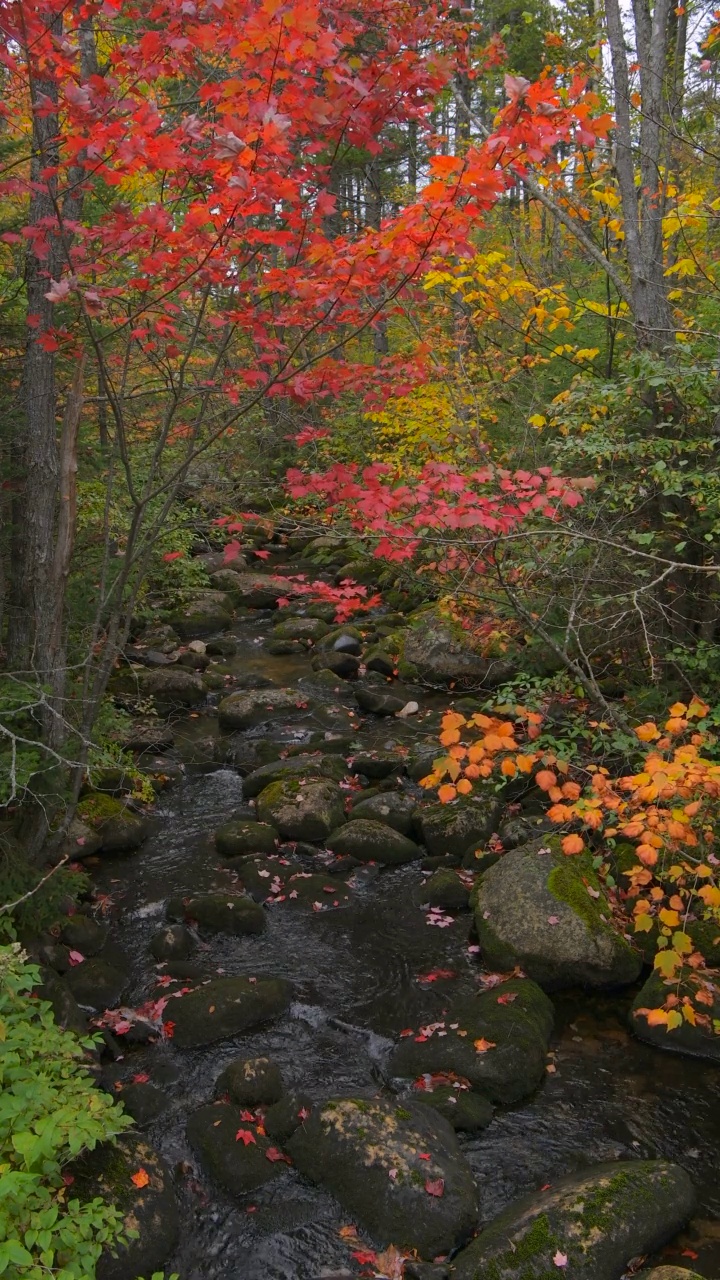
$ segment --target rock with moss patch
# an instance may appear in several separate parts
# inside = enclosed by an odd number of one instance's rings
[[[101,957],[95,957],[75,966],[66,974],[65,981],[80,1007],[99,1012],[119,1004],[130,983],[129,973]]]
[[[476,1194],[472,1174],[460,1150],[452,1128],[439,1114],[413,1101],[401,1105],[378,1099],[335,1098],[316,1108],[285,1145],[302,1173],[329,1189],[341,1204],[382,1247],[392,1243],[430,1257],[450,1251],[470,1235],[476,1222]]]
[[[359,659],[351,653],[336,652],[333,651],[316,656],[312,662],[313,670],[319,672],[328,671],[341,680],[351,680],[357,678],[359,671]]]
[[[421,1092],[418,1098],[424,1105],[433,1106],[457,1131],[479,1132],[488,1127],[492,1120],[494,1112],[493,1106],[487,1097],[469,1089],[446,1084],[430,1090]]]
[[[504,657],[485,657],[474,648],[468,634],[457,624],[442,616],[435,606],[423,609],[411,617],[409,626],[403,633],[401,659],[416,669],[421,679],[442,685],[463,683],[493,689],[513,678],[518,669]]]
[[[470,901],[470,887],[454,868],[438,868],[420,889],[419,893],[421,900],[434,906],[438,906],[450,911],[459,911],[468,909]]]
[[[278,830],[269,824],[245,819],[234,819],[218,828],[215,833],[216,849],[221,856],[234,858],[249,853],[272,854],[276,849],[278,837]]]
[[[343,882],[334,875],[305,872],[299,863],[276,857],[268,859],[249,857],[228,863],[230,869],[237,875],[239,884],[257,901],[287,908],[300,908],[322,911],[348,906],[352,900],[352,893]]]
[[[320,639],[330,631],[330,627],[319,618],[303,617],[296,616],[285,619],[273,628],[271,634],[273,639],[286,640],[301,640],[313,643]]]
[[[381,823],[390,827],[408,837],[413,829],[417,805],[413,797],[402,792],[389,791],[380,793],[367,799],[361,799],[352,808],[353,820],[365,819]]]
[[[102,949],[108,939],[108,926],[101,923],[90,917],[78,912],[69,918],[63,926],[60,936],[63,943],[72,950],[79,952],[87,957],[97,955]]]
[[[180,1048],[198,1047],[236,1036],[245,1031],[283,1016],[289,1005],[291,996],[291,984],[282,978],[254,977],[218,978],[179,998],[172,1000],[164,1011],[164,1024],[171,1024],[174,1043]]]
[[[630,1014],[630,1022],[632,1029],[639,1039],[660,1048],[720,1063],[720,1038],[713,1026],[720,1023],[720,991],[712,981],[701,981],[707,1003],[699,1003],[694,997],[697,990],[698,976],[688,969],[667,983],[656,969],[650,975],[635,999]],[[679,1026],[669,1030],[666,1022],[652,1022],[648,1017],[663,1009],[669,996],[678,997],[687,996],[695,1006],[697,1012],[709,1018],[709,1025],[696,1020],[695,1026],[683,1018]]]
[[[364,819],[357,819],[353,817],[345,826],[332,832],[326,841],[327,848],[340,856],[351,856],[362,862],[377,862],[387,865],[399,865],[421,858],[421,850],[408,838],[392,828],[380,822]]]
[[[338,785],[328,779],[309,780],[305,783],[288,779],[271,784],[261,792],[257,800],[257,812],[259,820],[276,828],[284,839],[308,842],[321,841],[344,822],[344,796]]]
[[[610,988],[634,982],[642,968],[639,954],[614,926],[611,907],[587,854],[567,858],[555,836],[546,842],[539,840],[513,850],[485,872],[476,895],[475,921],[484,961],[498,970],[510,970],[518,964],[530,977],[549,990],[585,985],[596,988]]]
[[[167,1108],[169,1104],[168,1095],[148,1081],[125,1084],[119,1096],[127,1113],[133,1118],[137,1127],[146,1128],[156,1120]]]
[[[243,1195],[278,1177],[288,1166],[283,1162],[267,1158],[271,1145],[266,1136],[258,1132],[255,1125],[243,1119],[241,1107],[232,1104],[223,1103],[203,1106],[189,1117],[186,1130],[191,1147],[196,1151],[203,1167],[217,1184],[233,1195]]]
[[[201,593],[171,614],[168,620],[170,624],[182,639],[192,639],[227,629],[233,622],[233,600],[230,594],[223,590],[209,590]]]
[[[562,1271],[573,1280],[619,1280],[631,1258],[651,1253],[668,1241],[690,1217],[696,1201],[689,1175],[677,1165],[651,1160],[598,1165],[553,1184],[548,1190],[522,1198],[493,1221],[453,1262],[453,1280],[544,1280],[558,1274],[557,1254],[567,1258]]]
[[[636,1274],[636,1280],[704,1280],[699,1274],[683,1267],[671,1265],[655,1267]]]
[[[161,670],[145,670],[137,674],[137,690],[142,697],[153,697],[161,710],[168,710],[177,707],[193,706],[205,700],[206,692],[201,676],[188,668],[175,665]]]
[[[276,719],[289,717],[294,718],[307,709],[307,700],[299,689],[290,689],[266,688],[268,689],[239,690],[231,694],[220,702],[218,710],[219,727],[223,730],[236,731],[245,730]]]
[[[344,763],[336,756],[329,757],[318,753],[310,754],[302,753],[292,757],[270,761],[254,770],[243,781],[243,794],[248,799],[256,798],[267,787],[273,783],[288,780],[299,780],[325,778],[338,782],[345,776]]]
[[[247,573],[235,573],[231,593],[233,602],[237,607],[271,609],[276,609],[278,600],[286,596],[291,586],[287,579],[271,575]]]
[[[502,807],[494,794],[480,797],[459,798],[447,804],[432,804],[420,811],[420,824],[422,839],[430,855],[453,854],[462,855],[472,842],[479,845],[485,843],[496,827]]]
[[[276,1103],[269,1107],[265,1114],[264,1121],[264,1126],[268,1135],[273,1139],[284,1144],[289,1137],[302,1125],[309,1115],[313,1104],[307,1095],[294,1093],[285,1095]]]
[[[86,1153],[69,1168],[74,1179],[72,1193],[84,1203],[98,1197],[119,1209],[125,1232],[135,1233],[124,1244],[105,1245],[96,1269],[97,1280],[134,1280],[138,1275],[149,1276],[161,1269],[175,1246],[179,1235],[179,1215],[169,1169],[158,1153],[144,1141],[134,1136],[122,1135],[112,1146],[104,1144]],[[142,1170],[148,1180],[138,1186],[132,1179]]]
[[[396,750],[385,751],[359,752],[349,761],[349,769],[351,773],[364,776],[372,780],[383,779],[392,775],[403,775],[406,771],[406,759],[404,754]]]
[[[79,819],[90,827],[95,833],[99,843],[96,847],[96,851],[111,853],[131,852],[139,848],[148,835],[148,824],[146,819],[135,812],[119,799],[99,792],[88,794],[80,800],[77,811]],[[85,852],[85,845],[77,850],[74,857],[81,858]]]
[[[467,1082],[479,1093],[499,1105],[513,1105],[531,1094],[545,1078],[546,1055],[553,1023],[553,1005],[539,986],[528,979],[511,979],[476,996],[461,996],[450,1001],[441,1022],[434,1013],[418,1025],[416,1037],[402,1037],[390,1058],[389,1069],[392,1075],[411,1079],[448,1073]],[[427,1033],[422,1030],[423,1025],[434,1028]]]
[[[218,1078],[215,1085],[215,1096],[227,1094],[231,1102],[241,1106],[256,1107],[262,1105],[271,1105],[279,1101],[283,1093],[283,1082],[280,1068],[267,1057],[248,1058],[238,1058],[227,1065]]]
[[[184,898],[175,897],[168,902],[167,915],[170,920],[193,921],[202,928],[212,932],[238,936],[262,933],[266,927],[266,917],[261,907],[248,895],[215,892]]]
[[[155,933],[150,943],[150,950],[155,959],[161,962],[173,960],[185,960],[191,955],[195,948],[195,939],[183,923],[175,923],[164,926]]]

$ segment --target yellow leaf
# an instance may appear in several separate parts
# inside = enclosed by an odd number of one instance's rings
[[[538,429],[539,429],[546,425],[547,421],[546,417],[543,415],[538,413],[532,415],[528,420],[528,424]]]
[[[681,1026],[683,1022],[682,1014],[677,1010],[672,1010],[668,1013],[667,1026],[668,1032]]]
[[[681,278],[690,276],[694,276],[697,272],[697,266],[694,259],[686,257],[678,260],[676,263],[666,269],[664,273],[665,276],[676,275]]]
[[[682,931],[679,931],[672,934],[672,942],[673,950],[682,956],[691,954],[694,949],[694,945],[689,935]]]
[[[655,956],[654,961],[654,967],[665,977],[671,978],[675,976],[677,969],[681,967],[682,961],[680,956],[674,951],[669,949],[662,951],[658,951]]]
[[[652,931],[654,922],[652,916],[646,912],[635,918],[635,932],[648,932]]]
[[[680,923],[680,917],[677,911],[671,910],[664,908],[659,913],[659,918],[663,924],[673,928]]]

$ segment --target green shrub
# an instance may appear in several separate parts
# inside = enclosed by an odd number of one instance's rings
[[[119,1237],[122,1219],[117,1211],[98,1198],[83,1204],[72,1196],[72,1182],[63,1180],[63,1167],[83,1151],[113,1138],[132,1123],[108,1096],[96,1088],[84,1065],[84,1050],[93,1045],[56,1026],[49,1004],[34,997],[31,990],[40,981],[37,968],[30,965],[17,944],[0,948],[0,1276],[12,1280],[94,1280],[95,1267],[104,1244]]]

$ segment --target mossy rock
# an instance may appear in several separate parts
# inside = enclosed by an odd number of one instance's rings
[[[496,828],[501,809],[500,803],[494,794],[473,798],[459,798],[447,804],[432,804],[420,811],[420,828],[423,841],[430,855],[463,854],[471,843],[484,844]]]
[[[343,640],[350,640],[355,641],[349,651],[357,655],[362,651],[363,633],[356,627],[347,625],[339,627],[327,632],[318,643],[318,650],[325,652],[333,651],[337,643]]]
[[[318,654],[312,661],[313,670],[319,673],[326,671],[331,673],[336,678],[343,681],[357,678],[360,664],[359,658],[349,653],[340,653],[331,652],[324,654]]]
[[[198,1156],[202,1166],[216,1184],[233,1195],[242,1196],[275,1179],[288,1168],[284,1162],[270,1160],[267,1154],[271,1145],[266,1136],[258,1133],[256,1125],[242,1119],[242,1109],[234,1104],[221,1103],[203,1106],[189,1117],[186,1128],[189,1143]],[[247,1143],[237,1137],[239,1131],[251,1135]]]
[[[398,751],[374,751],[370,752],[364,751],[355,754],[348,762],[349,771],[353,774],[364,776],[372,780],[380,780],[393,775],[400,776],[406,772],[406,756]]]
[[[419,894],[422,901],[434,906],[438,906],[450,911],[457,911],[468,910],[470,903],[470,890],[467,885],[453,868],[438,868],[420,889]]]
[[[386,677],[393,677],[397,672],[396,662],[392,653],[383,645],[377,644],[369,647],[365,652],[363,659],[364,664],[369,671],[375,671]]]
[[[122,1102],[124,1109],[133,1119],[138,1128],[146,1128],[156,1120],[167,1108],[169,1104],[169,1098],[161,1089],[149,1082],[139,1082],[124,1085],[118,1096]]]
[[[289,779],[273,783],[261,792],[256,803],[258,819],[275,827],[283,838],[294,841],[320,842],[344,822],[344,795],[337,784],[328,779],[321,778],[303,783]]]
[[[513,850],[483,874],[475,901],[475,921],[483,957],[488,966],[504,971],[519,965],[528,975],[549,991],[583,985],[596,988],[611,988],[635,982],[643,965],[639,953],[614,926],[611,907],[587,854],[570,857],[563,856],[557,836],[544,841],[538,840]]]
[[[264,1126],[269,1137],[278,1142],[284,1144],[306,1119],[313,1105],[308,1095],[292,1093],[284,1096],[267,1110],[264,1117]]]
[[[243,794],[246,799],[256,798],[266,788],[273,783],[288,780],[298,780],[326,778],[339,783],[345,776],[344,762],[336,756],[325,756],[318,753],[310,754],[305,753],[286,758],[270,761],[254,770],[243,779]]]
[[[285,619],[273,628],[270,638],[279,640],[306,641],[313,643],[325,636],[330,629],[327,624],[318,618],[296,616]]]
[[[308,644],[299,640],[270,639],[265,642],[265,648],[268,654],[272,656],[288,656],[307,653]]]
[[[236,819],[224,824],[215,831],[215,842],[217,851],[223,857],[236,857],[248,853],[272,854],[276,850],[278,838],[278,830],[269,824],[250,820]]]
[[[311,873],[303,870],[301,864],[274,857],[265,859],[247,856],[229,863],[229,868],[237,875],[239,884],[258,902],[267,902],[274,906],[320,911],[325,911],[350,905],[352,901],[352,895],[346,884],[334,875]]]
[[[433,1107],[450,1123],[455,1130],[475,1133],[484,1130],[492,1121],[494,1113],[493,1105],[487,1097],[466,1088],[455,1088],[451,1085],[446,1085],[419,1094],[418,1100],[425,1105]]]
[[[179,998],[171,1001],[164,1011],[164,1022],[172,1024],[174,1043],[178,1048],[194,1048],[236,1036],[263,1023],[273,1021],[283,1015],[289,1006],[291,995],[291,985],[287,980],[262,976],[257,978],[243,977],[218,978]]]
[[[167,915],[170,920],[195,922],[203,929],[232,936],[242,936],[261,933],[265,930],[267,923],[265,914],[261,907],[249,896],[239,894],[214,892],[186,898],[172,898],[168,904]]]
[[[215,1084],[215,1096],[220,1097],[227,1093],[231,1102],[240,1106],[255,1107],[262,1105],[271,1105],[279,1101],[284,1091],[282,1076],[279,1066],[266,1057],[239,1058],[229,1063],[221,1073]]]
[[[685,1020],[677,1027],[669,1031],[665,1025],[651,1025],[642,1010],[654,1010],[661,1009],[669,995],[693,995],[693,987],[689,981],[694,976],[689,970],[682,973],[670,983],[666,983],[658,971],[654,969],[635,999],[630,1014],[630,1024],[635,1035],[640,1039],[659,1048],[720,1063],[720,1038],[712,1025],[708,1027],[698,1023],[694,1026]],[[720,995],[713,986],[708,988],[713,999],[712,1005],[696,1005],[699,1011],[709,1016],[715,1023],[720,1022]]]
[[[298,681],[298,685],[305,695],[315,696],[325,702],[335,702],[350,706],[354,697],[354,689],[352,685],[329,669],[319,669],[313,668],[310,674],[302,676]]]
[[[365,819],[381,823],[390,827],[408,837],[413,830],[417,804],[413,797],[403,792],[384,791],[365,799],[361,799],[352,808],[352,816],[354,820]]]
[[[80,953],[86,957],[95,956],[101,951],[107,940],[109,931],[107,926],[79,912],[69,918],[63,926],[60,935],[62,942],[69,948]]]
[[[77,818],[92,829],[96,834],[99,843],[95,844],[95,850],[110,853],[131,852],[139,848],[149,834],[147,820],[133,811],[119,799],[99,792],[88,794],[80,800],[77,809]],[[82,857],[86,847],[81,845],[75,856]]]
[[[101,956],[96,956],[70,969],[66,975],[64,980],[80,1006],[98,1012],[117,1006],[130,985],[130,977],[129,972],[116,966]]]
[[[426,1257],[448,1252],[470,1235],[476,1220],[476,1193],[472,1174],[459,1148],[453,1129],[438,1113],[413,1101],[401,1104],[378,1099],[339,1098],[314,1108],[311,1114],[285,1144],[301,1173],[328,1189],[378,1245],[414,1249]]]
[[[179,1234],[179,1215],[169,1169],[158,1153],[143,1140],[131,1135],[123,1135],[112,1145],[104,1144],[84,1154],[68,1170],[74,1178],[72,1193],[84,1203],[98,1197],[119,1209],[125,1231],[138,1233],[124,1244],[104,1247],[96,1269],[97,1280],[134,1280],[138,1275],[149,1276],[162,1268],[176,1244]],[[137,1187],[131,1179],[142,1169],[149,1176],[146,1186]]]
[[[182,639],[188,640],[225,630],[233,623],[233,598],[227,592],[214,590],[202,593],[168,616],[168,622]]]
[[[417,845],[399,832],[382,823],[353,817],[345,826],[332,832],[326,841],[326,847],[340,856],[351,856],[362,862],[377,862],[387,865],[399,865],[421,858],[421,851]]]
[[[392,1075],[411,1079],[451,1072],[469,1082],[476,1091],[497,1105],[513,1105],[531,1094],[545,1078],[546,1055],[553,1023],[553,1005],[540,987],[528,979],[512,979],[476,996],[459,997],[450,1002],[444,1017],[446,1036],[434,1034],[420,1042],[413,1037],[402,1037],[391,1056],[388,1069]],[[489,1042],[492,1047],[480,1053],[475,1046],[477,1040]],[[427,1022],[439,1021],[434,1014]]]
[[[156,960],[162,962],[172,960],[185,960],[191,955],[195,948],[195,939],[183,923],[167,924],[157,931],[150,942],[150,951]]]
[[[688,1174],[681,1167],[659,1160],[606,1163],[554,1183],[548,1190],[528,1196],[510,1206],[453,1260],[453,1280],[555,1280],[559,1270],[553,1259],[558,1252],[567,1257],[565,1273],[574,1280],[619,1280],[631,1258],[652,1253],[673,1237],[693,1213],[695,1194]]]
[[[671,1265],[655,1267],[636,1274],[636,1280],[704,1280],[699,1274],[683,1267]]]
[[[517,665],[504,657],[485,657],[474,648],[468,635],[461,627],[442,615],[435,605],[421,610],[411,616],[410,625],[403,633],[401,658],[415,667],[421,679],[437,685],[462,684],[493,689],[505,683],[517,674]]]
[[[244,689],[234,692],[220,702],[218,709],[219,727],[225,731],[240,731],[255,727],[272,720],[289,718],[294,719],[307,710],[307,699],[299,689],[287,689],[268,688],[250,690]]]
[[[358,682],[354,688],[354,694],[359,707],[362,711],[381,716],[394,716],[403,709],[407,702],[407,699],[383,688]]]
[[[230,593],[235,606],[245,608],[276,609],[278,600],[288,595],[291,585],[287,579],[278,576],[240,572],[234,575],[232,588]]]

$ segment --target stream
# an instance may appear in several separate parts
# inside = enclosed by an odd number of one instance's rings
[[[471,915],[461,912],[443,927],[430,927],[418,893],[423,878],[417,862],[395,869],[361,866],[350,878],[355,894],[351,906],[323,912],[286,910],[278,903],[267,907],[268,930],[259,937],[204,936],[196,956],[210,975],[269,974],[291,978],[295,994],[288,1014],[272,1025],[202,1049],[180,1050],[169,1040],[129,1050],[105,1072],[121,1083],[142,1072],[168,1095],[169,1106],[145,1134],[175,1172],[182,1224],[180,1243],[164,1270],[187,1280],[313,1280],[323,1276],[358,1275],[358,1266],[337,1229],[349,1220],[331,1196],[292,1170],[239,1201],[214,1188],[198,1166],[184,1134],[188,1114],[212,1098],[215,1078],[237,1055],[269,1057],[281,1067],[285,1087],[317,1100],[333,1095],[376,1096],[394,1089],[383,1067],[399,1032],[435,1012],[441,1018],[450,991],[477,991],[482,971],[470,944]],[[627,1030],[627,1014],[635,989],[608,998],[577,992],[554,997],[556,1024],[545,1083],[529,1102],[497,1115],[486,1132],[458,1137],[478,1183],[481,1223],[487,1222],[515,1197],[596,1161],[663,1156],[688,1168],[699,1193],[699,1211],[684,1235],[662,1257],[711,1277],[720,1274],[720,1185],[716,1171],[720,1137],[720,1073],[709,1064],[640,1044]],[[164,921],[167,898],[232,885],[232,877],[214,852],[213,831],[243,806],[243,783],[236,770],[217,762],[217,707],[209,705],[174,722],[175,746],[167,756],[184,764],[183,776],[159,795],[150,838],[135,854],[90,860],[89,867],[97,893],[109,895],[112,936],[132,958],[134,976],[124,1002],[133,1007],[158,996],[157,969],[147,949],[150,939]],[[240,648],[227,664],[233,671],[266,676],[281,686],[310,675],[309,656],[272,657],[262,648],[273,615],[260,612],[233,627]],[[403,722],[365,715],[354,735],[366,750],[429,735],[421,717]],[[451,698],[410,688],[410,695],[434,716]],[[291,742],[315,724],[310,716],[306,724],[274,725],[269,732]],[[454,973],[452,979],[419,980],[437,969]]]

